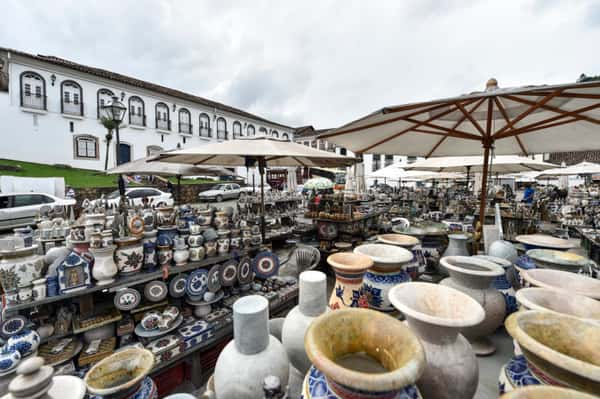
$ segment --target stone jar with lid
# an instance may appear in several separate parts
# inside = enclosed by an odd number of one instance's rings
[[[3,396],[2,399],[7,399],[34,398],[41,397],[45,399],[84,399],[86,392],[86,387],[84,383],[80,378],[72,376],[53,376],[54,372],[52,367],[44,365],[44,360],[40,357],[35,356],[25,360],[16,368],[17,375],[10,383],[8,387],[9,393]]]
[[[233,313],[234,339],[225,346],[216,363],[214,377],[216,397],[220,399],[250,399],[263,397],[262,383],[265,377],[273,375],[279,378],[282,386],[287,386],[289,374],[289,361],[285,348],[277,339],[269,334],[268,320],[269,316],[269,302],[263,296],[251,295],[238,299],[233,306]]]
[[[328,306],[327,290],[326,285],[326,275],[319,271],[313,271],[312,270],[302,272],[299,277],[299,304],[290,311],[283,322],[282,333],[282,342],[286,350],[292,365],[303,375],[307,373],[311,365],[304,347],[304,340],[306,331],[313,320],[318,316],[326,311]]]

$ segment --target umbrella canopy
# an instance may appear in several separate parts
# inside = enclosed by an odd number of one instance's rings
[[[333,188],[334,184],[333,183],[330,179],[324,178],[313,178],[308,180],[304,183],[303,188],[308,189],[316,190],[327,189]]]
[[[146,175],[169,176],[194,176],[198,175],[215,176],[230,176],[234,174],[226,168],[215,166],[203,166],[201,167],[193,165],[154,161],[157,155],[142,158],[126,163],[120,165],[105,172],[108,174],[135,174]]]
[[[330,167],[349,166],[357,162],[356,158],[338,155],[334,153],[320,150],[292,142],[263,136],[258,136],[231,140],[215,143],[206,144],[201,146],[164,153],[159,155],[160,161],[192,164],[196,165],[200,164],[230,166],[247,166],[247,159],[264,159],[267,166],[302,166],[306,167],[321,166]]]
[[[563,168],[558,168],[546,170],[545,172],[537,176],[538,179],[545,179],[550,177],[554,177],[575,175],[579,175],[600,174],[600,164],[593,163],[585,161],[578,164]]]
[[[421,170],[405,170],[398,165],[407,166],[403,163],[396,163],[380,169],[368,175],[367,178],[378,179],[389,179],[393,181],[396,180],[414,181],[423,180],[430,178],[437,178],[441,179],[446,178],[453,178],[457,174],[442,174],[435,172],[425,172]],[[450,177],[443,177],[447,175]]]
[[[319,136],[356,153],[374,153],[403,154],[411,156],[460,156],[481,154],[483,146],[484,157],[483,176],[487,175],[489,158],[492,147],[497,155],[522,154],[600,149],[600,81],[555,85],[527,86],[500,90],[495,79],[487,81],[486,90],[456,97],[384,108],[376,112]],[[487,187],[487,178],[482,180],[482,193],[480,207],[480,222],[483,226]]]
[[[465,156],[463,157],[435,157],[419,160],[409,165],[405,166],[406,169],[441,172],[483,172],[484,159],[483,156]],[[493,167],[494,173],[515,173],[527,171],[540,171],[555,168],[557,165],[520,156],[501,155],[493,157],[490,161]]]

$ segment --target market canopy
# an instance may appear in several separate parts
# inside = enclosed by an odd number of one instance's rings
[[[434,157],[416,161],[413,163],[405,166],[405,169],[426,171],[445,172],[483,172],[484,160],[483,156],[478,156],[448,157]],[[493,169],[494,173],[515,173],[529,171],[541,171],[549,169],[556,168],[557,165],[536,160],[527,157],[506,155],[501,155],[490,158],[490,164]]]
[[[463,177],[462,175],[455,173],[444,173],[430,172],[418,170],[406,170],[399,166],[405,167],[407,163],[395,163],[371,173],[366,177],[374,179],[388,179],[394,181],[415,181],[431,179],[454,179],[458,177]]]
[[[225,168],[216,166],[196,166],[187,164],[183,164],[155,161],[157,155],[153,155],[128,162],[106,171],[107,174],[123,174],[130,175],[134,174],[164,176],[229,176],[234,175],[231,171]]]
[[[537,176],[538,179],[545,179],[551,177],[567,176],[576,175],[583,175],[600,174],[600,164],[593,163],[585,161],[578,164],[573,165],[568,167],[552,169],[547,170],[543,173]]]
[[[159,155],[160,161],[181,163],[198,165],[199,164],[230,166],[249,166],[248,161],[255,160],[264,160],[267,166],[301,166],[308,167],[319,166],[330,167],[349,166],[357,162],[356,158],[338,155],[334,153],[320,150],[285,140],[262,136],[236,139],[207,144],[201,146],[164,153]]]
[[[554,85],[528,86],[513,88],[498,88],[496,79],[489,79],[486,90],[456,97],[384,108],[369,115],[328,132],[319,137],[358,153],[374,153],[403,154],[413,156],[460,156],[482,154],[482,148],[494,146],[494,152],[498,155],[530,154],[563,151],[600,150],[600,81]]]

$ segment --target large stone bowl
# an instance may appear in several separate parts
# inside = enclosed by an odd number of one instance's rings
[[[600,301],[595,300],[585,296],[563,291],[548,288],[532,287],[517,290],[516,297],[521,310],[535,310],[551,312],[567,315],[585,319],[600,321]]]
[[[305,336],[305,349],[312,364],[327,377],[329,388],[341,397],[350,397],[389,398],[394,397],[401,389],[416,382],[424,370],[426,363],[424,350],[417,336],[399,320],[380,312],[366,309],[343,309],[323,314],[313,321]],[[377,361],[387,372],[370,373],[348,368],[337,363],[343,356],[363,353]]]
[[[536,386],[530,386],[516,389],[501,396],[500,399],[593,399],[598,397],[566,388],[544,385],[538,385]]]
[[[590,260],[583,256],[574,253],[548,249],[533,249],[526,252],[526,255],[534,261],[537,267],[577,273],[590,264]]]
[[[557,238],[549,235],[541,234],[531,234],[527,235],[519,235],[515,237],[515,240],[523,244],[526,250],[540,248],[560,250],[567,250],[575,247],[575,244],[568,240],[564,239]]]
[[[412,261],[413,255],[411,251],[398,246],[383,244],[364,244],[354,248],[354,253],[370,257],[373,261],[372,269],[383,272],[397,271]]]
[[[391,233],[387,234],[378,235],[377,239],[384,244],[393,245],[403,247],[407,249],[410,249],[419,243],[419,239],[413,236],[408,235],[404,234]]]
[[[518,343],[534,374],[543,375],[545,380],[553,382],[548,384],[565,386],[600,396],[600,324],[594,322],[556,313],[532,310],[512,314],[506,321],[505,325],[508,332]]]
[[[579,274],[549,269],[531,269],[527,270],[521,270],[521,277],[532,286],[560,290],[589,297],[598,300],[600,299],[600,280],[584,276]]]
[[[151,351],[145,349],[135,348],[131,348],[117,352],[102,360],[92,367],[86,374],[84,378],[88,392],[94,395],[107,396],[129,392],[133,392],[144,378],[151,370],[154,365],[155,359]]]

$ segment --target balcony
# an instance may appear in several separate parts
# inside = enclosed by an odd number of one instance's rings
[[[211,130],[210,128],[205,126],[201,126],[199,131],[200,135],[200,137],[204,137],[209,138],[211,135]]]
[[[180,121],[179,126],[179,133],[188,134],[192,134],[192,125],[189,123],[181,123]]]
[[[61,103],[61,112],[64,114],[69,115],[82,116],[84,115],[83,104],[82,102],[76,102],[78,103],[63,101]]]
[[[21,107],[32,109],[41,110],[47,110],[46,105],[47,103],[46,96],[44,95],[29,93],[21,93]]]
[[[129,116],[129,124],[132,125],[145,127],[146,125],[146,115],[134,115],[130,113]]]
[[[225,130],[217,130],[217,139],[222,140],[226,140],[227,138],[227,131]]]
[[[158,120],[157,118],[156,123],[156,129],[166,131],[170,131],[171,129],[171,121],[169,120]]]

